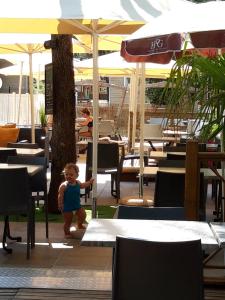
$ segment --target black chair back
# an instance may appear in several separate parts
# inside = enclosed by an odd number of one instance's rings
[[[0,163],[7,163],[8,157],[11,156],[16,156],[17,154],[17,153],[16,149],[3,149],[5,150],[1,149],[3,150],[0,149]]]
[[[183,173],[176,173],[170,172],[158,171],[157,173],[155,186],[154,201],[154,206],[159,207],[182,207],[184,206],[184,202],[185,180],[185,174]]]
[[[98,170],[100,173],[101,169],[104,171],[104,169],[118,169],[120,160],[119,157],[119,147],[117,143],[98,143],[97,149],[98,165]],[[88,144],[87,153],[87,158],[86,162],[90,169],[91,167],[92,169],[92,153],[93,145],[90,141]]]
[[[98,159],[97,172],[99,174],[111,174],[111,195],[116,198],[120,200],[120,176],[122,165],[121,161],[123,160],[121,159],[120,158],[119,147],[118,143],[98,143],[97,150],[97,161]],[[90,179],[92,175],[92,154],[93,144],[89,142],[88,145],[87,149],[86,164],[86,180]],[[90,190],[88,187],[86,190],[86,194],[88,194]]]
[[[170,153],[169,151],[167,154],[167,160],[186,160],[186,155],[182,154]]]
[[[164,146],[163,150],[166,152],[186,152],[186,145],[178,145],[174,146]]]
[[[46,175],[47,169],[47,161],[46,157],[32,156],[26,156],[18,155],[16,156],[9,156],[7,162],[10,164],[20,164],[41,165],[43,168],[44,169],[33,176],[32,177],[31,184],[31,188],[33,192],[40,191],[44,191],[47,187],[47,179]]]
[[[7,236],[12,239],[9,233],[9,216],[12,215],[27,214],[27,258],[31,257],[30,256],[30,245],[32,237],[34,237],[33,233],[34,223],[33,225],[34,216],[33,218],[34,211],[32,203],[30,188],[29,183],[29,179],[27,171],[27,168],[21,168],[0,169],[0,192],[1,196],[0,207],[0,214],[5,217],[5,221],[3,237],[3,247],[6,251],[11,253],[11,249],[6,248],[5,244]]]
[[[184,207],[149,207],[131,206],[127,206],[119,205],[118,208],[118,213],[117,218],[120,219],[135,219],[154,220],[185,220],[185,212]]]
[[[203,285],[203,270],[201,240],[177,242],[163,242],[140,240],[129,238],[117,237],[113,267],[112,300],[144,300],[148,299],[155,300],[163,300],[167,299],[180,300],[204,300]]]
[[[26,168],[14,168],[12,169],[0,169],[0,188],[1,194],[0,209],[0,213],[6,215],[15,213],[16,214],[24,213],[24,211],[27,211],[29,203],[28,201],[29,195],[29,180]]]
[[[30,181],[31,189],[32,193],[37,193],[35,200],[38,200],[37,201],[39,205],[39,200],[43,199],[44,201],[44,205],[46,224],[46,236],[48,239],[48,205],[47,184],[47,159],[46,157],[38,156],[26,156],[18,155],[14,157],[9,155],[8,159],[8,164],[22,164],[35,165],[39,165],[43,167],[43,169],[36,174],[32,176]],[[43,192],[43,195],[40,195],[40,192]]]
[[[181,173],[158,171],[156,178],[154,198],[154,207],[184,207],[185,187],[185,173]],[[204,174],[200,173],[200,192],[199,215],[199,220],[204,221],[206,217],[205,206],[206,206],[207,184],[204,180]]]
[[[185,160],[179,160],[161,159],[163,160],[159,160],[158,163],[158,167],[172,167],[181,168],[185,168]]]
[[[35,128],[35,140],[39,147],[45,149],[45,144],[46,132],[44,128]],[[29,127],[21,127],[19,133],[18,142],[23,141],[27,141],[25,142],[31,143],[32,139],[31,138],[31,128]]]

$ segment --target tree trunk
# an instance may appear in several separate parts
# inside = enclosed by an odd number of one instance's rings
[[[63,179],[62,175],[62,171],[66,163],[71,162],[76,162],[75,125],[75,90],[74,77],[73,64],[72,41],[72,35],[52,35],[51,38],[53,72],[53,120],[51,146],[52,155],[51,172],[51,180],[49,194],[49,212],[58,213],[57,200],[58,188]]]

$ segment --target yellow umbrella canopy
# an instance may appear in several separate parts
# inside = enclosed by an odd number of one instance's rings
[[[143,1],[131,0],[116,0],[112,1],[98,0],[47,0],[41,0],[37,1],[23,0],[18,1],[12,0],[8,0],[2,3],[0,13],[0,32],[7,33],[41,33],[64,34],[77,34],[92,33],[94,29],[97,34],[129,34],[135,31],[142,26],[144,22],[148,22],[155,18],[159,17],[163,12],[168,11],[175,7],[186,7],[191,5],[190,1],[180,0],[147,0]]]
[[[122,41],[127,37],[123,35],[101,35],[99,36],[98,37],[98,49],[101,50],[118,51],[120,50]],[[75,47],[74,49],[74,53],[80,53],[78,47],[83,48],[83,51],[85,51],[88,53],[92,53],[93,51],[93,40],[91,35],[89,34],[84,34],[82,35],[75,35],[77,50]]]

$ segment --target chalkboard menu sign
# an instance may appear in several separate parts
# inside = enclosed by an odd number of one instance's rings
[[[45,65],[45,114],[53,114],[53,74],[52,63]]]

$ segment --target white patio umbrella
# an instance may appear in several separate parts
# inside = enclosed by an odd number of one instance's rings
[[[20,112],[21,108],[21,101],[22,97],[21,93],[23,76],[30,76],[30,59],[28,54],[24,53],[14,54],[0,54],[0,57],[7,59],[13,63],[14,65],[10,67],[4,68],[0,70],[0,73],[6,76],[15,76],[15,75],[19,76],[18,87],[18,101],[17,120],[17,124],[20,124],[20,120],[21,116]],[[51,63],[52,57],[50,52],[36,53],[32,54],[32,78],[36,78],[37,88],[37,93],[39,93],[39,86],[40,80],[44,80],[45,72],[45,64]],[[0,46],[0,53],[1,51],[1,44]],[[33,106],[36,106],[35,102]],[[31,113],[31,106],[30,111]]]
[[[9,32],[67,34],[91,34],[93,41],[93,79],[94,83],[93,88],[93,115],[94,119],[93,138],[93,176],[95,180],[93,188],[93,203],[96,203],[97,187],[97,140],[98,134],[97,130],[98,110],[97,99],[98,101],[98,64],[97,60],[98,48],[98,35],[107,34],[128,34],[132,33],[143,25],[143,23],[158,17],[164,11],[170,10],[173,7],[183,7],[183,9],[193,4],[184,0],[147,0],[143,1],[131,0],[116,0],[112,1],[98,0],[95,1],[91,0],[47,0],[49,1],[41,0],[35,2],[28,0],[22,0],[18,1],[8,0],[2,6],[0,12],[0,31],[5,32]]]
[[[4,53],[18,53],[23,54],[27,56],[26,60],[30,61],[28,65],[29,67],[29,83],[30,103],[31,125],[31,134],[32,142],[35,142],[35,134],[34,113],[34,109],[33,84],[33,55],[39,53],[45,52],[46,51],[43,45],[45,40],[48,40],[51,36],[46,34],[41,35],[35,34],[37,35],[27,34],[0,34],[0,55]],[[22,80],[22,70],[21,68],[20,77],[20,82],[19,86],[21,86]],[[14,59],[12,56],[11,60],[13,61]],[[8,59],[11,56],[7,56]],[[25,58],[20,57],[24,60]]]

